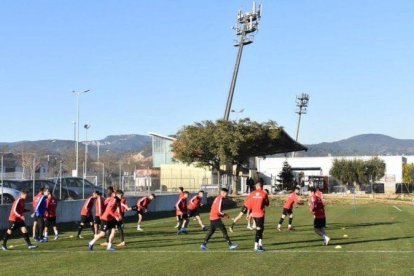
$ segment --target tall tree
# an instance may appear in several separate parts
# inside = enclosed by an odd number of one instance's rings
[[[295,184],[294,175],[291,167],[287,161],[285,161],[282,168],[282,171],[279,173],[277,181],[281,183],[283,186],[283,188],[285,188],[288,190],[292,190]]]
[[[412,164],[404,164],[403,169],[403,182],[407,184],[413,184],[414,182],[414,163],[410,163]]]

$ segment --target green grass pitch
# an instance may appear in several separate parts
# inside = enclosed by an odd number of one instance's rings
[[[241,220],[235,229],[235,233],[229,234],[233,242],[239,244],[239,249],[232,251],[228,250],[220,232],[216,232],[211,241],[207,253],[199,250],[205,234],[200,230],[196,221],[190,220],[189,235],[177,236],[174,228],[175,218],[172,212],[160,214],[148,214],[142,226],[145,232],[136,232],[136,220],[126,223],[126,238],[127,246],[116,252],[107,252],[97,244],[94,252],[87,251],[87,243],[92,237],[90,230],[84,230],[84,239],[70,238],[71,235],[76,236],[76,224],[62,225],[60,240],[38,245],[38,249],[31,251],[27,250],[22,239],[15,234],[15,239],[10,239],[8,244],[13,246],[8,252],[0,252],[0,275],[103,275],[284,275],[414,275],[414,205],[390,205],[383,203],[359,204],[355,212],[349,201],[343,202],[337,201],[327,206],[328,234],[332,239],[329,246],[323,246],[321,240],[313,231],[313,220],[305,205],[295,209],[294,224],[296,232],[286,232],[286,221],[283,232],[275,231],[282,207],[275,200],[267,211],[264,244],[267,251],[263,253],[253,253],[254,232],[246,229],[245,220]],[[240,207],[226,211],[233,217],[237,215]],[[202,218],[208,226],[208,213],[203,213]],[[229,227],[231,220],[224,220]],[[115,242],[120,242],[118,233]]]

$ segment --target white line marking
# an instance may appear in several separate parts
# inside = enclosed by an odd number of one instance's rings
[[[7,252],[13,252],[42,253],[86,253],[90,254],[99,253],[105,253],[109,254],[114,253],[160,253],[160,254],[169,253],[175,254],[180,253],[185,253],[214,254],[218,253],[235,254],[258,254],[251,250],[237,250],[233,251],[227,250],[210,250],[206,251],[196,250],[153,250],[155,251],[147,250],[129,250],[125,249],[114,252],[108,252],[104,249],[95,251],[81,250],[37,250],[11,250]],[[277,254],[304,253],[308,253],[312,254],[317,253],[355,253],[355,254],[359,253],[363,254],[368,253],[380,253],[387,254],[385,253],[400,254],[414,254],[413,250],[409,251],[385,250],[369,250],[365,251],[351,250],[325,250],[327,251],[321,250],[269,250],[263,253],[266,254]]]
[[[394,208],[400,212],[402,212],[402,210],[396,206],[393,206]]]

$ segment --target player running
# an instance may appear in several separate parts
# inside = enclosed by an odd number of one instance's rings
[[[38,194],[34,197],[33,202],[33,208],[34,212],[31,216],[35,218],[36,224],[35,235],[35,239],[36,241],[41,243],[46,241],[43,236],[44,232],[44,226],[45,228],[44,221],[45,213],[47,209],[46,205],[47,203],[47,197],[45,194],[47,190],[45,187],[41,187]]]
[[[188,210],[188,215],[189,219],[193,217],[195,217],[197,220],[203,231],[207,231],[207,229],[203,223],[200,216],[199,209],[203,204],[202,205],[202,201],[204,196],[204,191],[200,190],[197,195],[192,198],[189,203],[187,208]]]
[[[95,234],[92,212],[92,207],[94,206],[97,195],[95,191],[90,197],[86,199],[83,206],[81,210],[81,220],[79,224],[78,229],[77,237],[81,239],[83,238],[81,235],[83,229],[88,223],[91,228],[93,234]]]
[[[184,191],[183,194],[178,200],[175,206],[176,210],[176,216],[179,220],[179,224],[177,234],[179,235],[184,234],[188,234],[188,232],[186,228],[189,222],[188,215],[187,204],[187,200],[189,195],[189,191]]]
[[[249,215],[249,219],[253,218],[256,223],[256,232],[254,248],[256,252],[264,252],[263,243],[264,224],[265,220],[265,207],[268,207],[269,205],[268,193],[263,190],[263,184],[259,182],[256,185],[256,190],[251,193],[249,202],[248,203]]]
[[[252,230],[256,228],[256,225],[253,219],[253,228],[251,225],[252,219],[249,219],[248,209],[247,205],[248,206],[251,193],[246,197],[246,199],[242,208],[239,214],[236,218],[235,217],[232,224],[229,228],[230,232],[233,233],[235,224],[245,215],[246,215],[247,225],[247,229]],[[253,188],[252,186],[251,191]]]
[[[93,240],[88,243],[88,250],[92,251],[95,243],[101,238],[105,237],[107,231],[110,233],[106,250],[111,251],[117,251],[112,247],[112,243],[115,235],[115,229],[118,220],[119,221],[122,219],[119,213],[117,213],[117,209],[121,207],[121,201],[123,193],[122,191],[118,190],[115,195],[115,197],[111,197],[104,212],[101,217],[101,225],[100,232],[96,235],[95,235]]]
[[[151,194],[150,196],[144,197],[138,200],[138,201],[136,205],[132,207],[132,210],[136,211],[138,215],[138,220],[137,231],[143,231],[143,229],[141,227],[141,221],[142,223],[144,213],[147,213],[148,209],[148,205],[155,199],[155,194]]]
[[[300,187],[296,185],[294,192],[291,193],[288,197],[283,207],[283,212],[277,228],[278,231],[281,231],[281,227],[283,223],[286,216],[289,216],[289,221],[288,230],[290,231],[294,231],[294,228],[292,227],[293,217],[293,208],[295,204],[302,205],[304,204],[299,196]]]
[[[183,187],[179,187],[178,189],[179,191],[178,196],[178,200],[180,200],[184,195],[184,189]],[[176,215],[177,225],[176,224],[175,228],[179,228],[180,224],[180,220],[178,215]]]
[[[315,233],[323,238],[323,242],[326,247],[329,243],[330,239],[326,234],[325,230],[326,224],[326,217],[325,213],[323,200],[318,196],[317,197],[316,192],[314,188],[310,188],[310,210],[311,212],[314,216],[314,227]]]
[[[45,222],[44,237],[45,241],[48,241],[48,232],[50,228],[52,228],[55,235],[54,240],[58,240],[59,237],[56,223],[57,209],[57,201],[56,199],[48,189],[46,193],[47,197],[46,206],[47,206],[47,210],[45,214]]]
[[[99,227],[101,223],[101,219],[100,218],[102,215],[104,211],[105,205],[105,201],[100,191],[96,191],[95,208],[94,228],[94,233],[97,234],[98,234],[99,230]]]
[[[34,249],[38,247],[34,245],[30,242],[29,234],[25,222],[24,212],[29,212],[25,208],[25,202],[27,195],[27,191],[22,191],[19,198],[14,201],[10,212],[9,219],[9,225],[7,230],[3,239],[2,250],[8,251],[7,242],[11,235],[13,230],[20,228],[25,241],[29,249]]]
[[[229,249],[232,250],[237,249],[238,245],[232,243],[228,235],[226,228],[221,219],[222,217],[229,219],[229,215],[222,211],[223,200],[227,198],[228,193],[228,189],[222,188],[220,192],[220,195],[216,197],[212,205],[210,213],[210,226],[209,230],[201,247],[202,250],[207,250],[207,244],[210,239],[217,229],[220,229],[223,234],[224,239],[228,244]]]

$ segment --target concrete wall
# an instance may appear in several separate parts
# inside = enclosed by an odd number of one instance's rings
[[[82,200],[75,201],[62,201],[58,202],[57,215],[57,223],[71,222],[75,222],[80,220],[80,211],[83,205],[84,201]],[[178,198],[176,194],[171,195],[159,195],[149,206],[148,212],[173,211]],[[0,229],[6,229],[8,226],[8,218],[10,213],[11,205],[2,205],[0,208]],[[140,197],[127,197],[128,205],[131,206],[135,205]],[[33,221],[34,220],[30,217],[31,211],[26,214],[26,223],[28,226],[32,225]],[[126,213],[126,216],[133,216],[137,213],[133,211]],[[26,204],[26,209],[32,210],[32,203]],[[205,198],[203,201],[206,202]],[[194,194],[190,195],[193,196]]]

